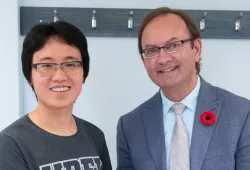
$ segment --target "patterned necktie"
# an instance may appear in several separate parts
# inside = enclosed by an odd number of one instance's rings
[[[173,170],[190,170],[190,166],[189,147],[189,140],[188,131],[182,118],[182,114],[185,108],[185,105],[181,103],[176,103],[170,108],[175,112],[176,116],[176,120],[171,140],[170,153],[170,169]]]

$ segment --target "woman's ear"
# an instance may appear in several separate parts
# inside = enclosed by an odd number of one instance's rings
[[[32,77],[30,77],[30,81],[27,83],[32,87],[33,86]]]

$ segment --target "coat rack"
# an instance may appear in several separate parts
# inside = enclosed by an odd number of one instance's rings
[[[86,36],[93,37],[137,37],[140,24],[141,24],[142,20],[152,9],[135,9],[113,8],[73,8],[59,7],[61,8],[53,7],[28,7],[20,6],[20,35],[26,35],[33,25],[43,22],[51,22],[59,20],[64,20],[78,27]],[[242,11],[210,10],[184,10],[194,18],[201,32],[202,38],[219,39],[250,39],[250,11]]]

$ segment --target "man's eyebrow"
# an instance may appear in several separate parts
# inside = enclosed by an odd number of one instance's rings
[[[170,43],[174,41],[180,39],[176,37],[173,37],[168,40],[166,41],[165,42],[164,44]],[[144,47],[146,48],[159,47],[157,45],[153,44],[148,44]]]
[[[173,42],[171,41],[179,40],[179,38],[175,37],[173,37],[171,38],[165,42],[165,44],[168,43]]]
[[[147,48],[149,48],[158,47],[154,44],[148,44],[144,47]]]

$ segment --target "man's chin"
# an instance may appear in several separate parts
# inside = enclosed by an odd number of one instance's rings
[[[173,80],[172,80],[159,83],[159,87],[163,89],[171,89],[177,87],[179,83],[175,80],[177,79]]]

